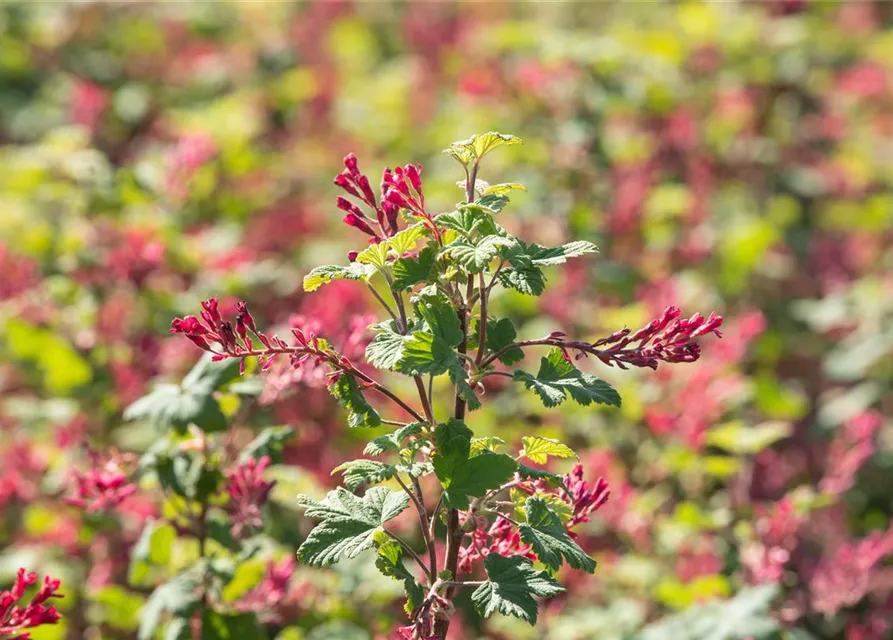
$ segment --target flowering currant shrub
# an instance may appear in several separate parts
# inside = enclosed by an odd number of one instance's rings
[[[540,467],[551,458],[575,459],[578,454],[560,441],[531,433],[517,443],[475,435],[473,413],[485,402],[488,379],[503,377],[524,387],[550,409],[566,403],[620,407],[621,399],[615,388],[577,365],[657,369],[660,363],[692,363],[700,357],[699,339],[719,334],[722,317],[696,314],[686,319],[672,306],[636,332],[625,328],[592,342],[575,339],[558,330],[540,338],[520,339],[510,319],[491,316],[487,303],[497,286],[538,297],[547,288],[543,267],[596,253],[596,246],[583,240],[551,248],[516,238],[498,223],[518,183],[489,184],[478,176],[486,155],[500,147],[522,144],[516,136],[490,132],[454,143],[446,151],[462,168],[464,200],[451,211],[434,214],[426,204],[420,165],[384,169],[378,194],[351,153],[334,183],[347,193],[336,201],[346,224],[368,237],[368,246],[349,252],[347,264],[317,266],[303,280],[308,293],[340,279],[366,286],[387,316],[367,327],[374,335],[361,358],[349,356],[316,332],[296,327],[284,338],[259,328],[244,302],[236,303],[232,320],[214,298],[204,302],[200,315],[173,319],[171,330],[210,354],[180,385],[161,387],[129,408],[130,417],[148,417],[189,437],[186,446],[162,442],[143,462],[171,492],[183,497],[181,530],[197,539],[203,557],[198,567],[175,578],[152,597],[185,627],[200,608],[203,627],[249,628],[251,622],[219,597],[238,573],[238,562],[224,566],[204,552],[209,540],[238,551],[240,559],[251,554],[250,534],[261,525],[261,510],[272,487],[262,473],[288,432],[267,430],[237,456],[234,442],[216,435],[228,428],[213,391],[256,362],[262,372],[274,367],[323,371],[329,391],[346,410],[351,429],[393,427],[392,432],[370,439],[362,458],[343,462],[332,471],[342,475],[343,485],[319,500],[301,494],[297,502],[316,524],[296,550],[299,562],[322,567],[371,551],[379,572],[404,584],[408,622],[395,633],[409,640],[445,638],[455,613],[454,600],[465,588],[480,616],[502,613],[536,624],[539,600],[565,592],[555,575],[565,566],[592,574],[597,562],[577,544],[574,530],[610,499],[605,479],[585,480],[586,470],[578,463],[566,477]],[[77,483],[88,496],[100,485],[110,501],[127,493],[111,476]],[[410,540],[390,524],[405,511],[414,512],[418,530]],[[535,371],[513,368],[535,349],[545,350]],[[436,413],[435,393],[449,390],[449,411]],[[393,375],[405,376],[415,391],[406,395]],[[440,488],[435,496],[423,486]]]

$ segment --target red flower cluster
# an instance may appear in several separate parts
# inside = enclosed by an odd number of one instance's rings
[[[656,369],[660,360],[671,363],[682,362],[692,362],[700,358],[700,346],[693,340],[713,332],[718,338],[723,336],[718,330],[724,320],[713,311],[706,319],[699,312],[687,319],[678,319],[681,313],[678,307],[668,306],[660,317],[652,321],[631,335],[629,329],[625,328],[595,342],[592,346],[596,348],[611,345],[606,349],[598,349],[594,354],[604,363],[610,366],[616,365],[625,370],[627,365]]]
[[[36,583],[38,577],[37,573],[26,573],[25,568],[19,568],[12,590],[0,592],[0,635],[8,640],[26,640],[30,639],[30,633],[24,630],[47,624],[55,624],[61,617],[54,606],[44,606],[50,598],[60,598],[65,597],[57,591],[61,581],[45,576],[43,585],[26,606],[22,607],[17,605],[18,601],[22,598],[27,588]]]
[[[498,518],[494,524],[488,529],[476,528],[471,535],[471,544],[467,547],[460,549],[459,556],[458,573],[467,573],[471,571],[473,564],[485,558],[491,553],[507,556],[521,555],[532,560],[536,560],[536,555],[530,550],[530,546],[522,542],[519,533],[515,531],[508,520]]]
[[[336,201],[337,206],[347,214],[342,221],[370,236],[370,243],[377,243],[397,233],[399,205],[388,199],[389,179],[390,173],[386,168],[381,185],[380,205],[371,188],[368,177],[360,172],[356,156],[352,152],[344,158],[344,171],[335,177],[334,183],[350,195],[359,199],[375,213],[375,220],[368,218],[360,207],[340,195]],[[378,231],[373,230],[372,223],[378,227]]]
[[[893,530],[885,532],[875,532],[864,539],[848,544],[844,544],[832,555],[824,557],[818,566],[809,584],[813,609],[820,613],[831,614],[846,606],[851,606],[859,602],[867,593],[874,568],[885,557],[893,552]]]
[[[228,482],[225,488],[229,496],[229,501],[225,509],[232,519],[233,523],[231,531],[233,535],[238,538],[248,529],[256,529],[262,526],[261,508],[267,501],[270,492],[276,481],[267,482],[263,480],[262,474],[271,461],[267,455],[258,460],[250,459],[245,463],[238,466],[233,472],[228,475]]]
[[[408,210],[439,238],[439,233],[432,216],[426,210],[421,178],[421,165],[408,164],[403,167],[397,166],[393,171],[389,168],[384,168],[380,189],[380,203],[371,189],[368,177],[360,172],[356,156],[352,152],[344,158],[345,170],[334,178],[334,183],[350,195],[359,199],[375,213],[375,219],[368,217],[361,208],[344,197],[339,196],[336,201],[338,208],[345,212],[344,223],[357,229],[370,236],[369,243],[377,243],[396,234],[398,230],[398,216],[400,209]],[[355,260],[358,251],[351,251],[348,256],[351,261]]]
[[[136,485],[129,482],[126,474],[122,472],[118,465],[113,459],[101,466],[97,466],[84,473],[74,470],[74,485],[75,495],[65,498],[66,504],[85,509],[89,513],[99,513],[118,506],[136,492]]]
[[[266,571],[260,582],[240,599],[235,605],[236,609],[243,612],[252,612],[257,613],[262,622],[269,623],[280,623],[293,613],[292,609],[297,605],[299,600],[307,594],[309,586],[303,582],[292,587],[295,565],[295,559],[291,556],[286,556],[281,562],[277,563],[271,559],[267,564]]]
[[[819,484],[819,489],[824,492],[839,495],[849,490],[855,483],[856,475],[865,463],[874,453],[876,449],[873,439],[882,422],[880,413],[870,411],[861,413],[848,421],[840,434],[832,442],[829,449],[826,466],[827,472]]]
[[[589,514],[597,510],[607,502],[610,496],[610,490],[607,482],[603,477],[599,477],[595,482],[594,486],[590,487],[588,483],[583,480],[583,465],[578,463],[574,465],[571,473],[565,476],[565,484],[570,495],[563,498],[573,507],[573,515],[566,525],[568,530],[581,523],[590,522]]]

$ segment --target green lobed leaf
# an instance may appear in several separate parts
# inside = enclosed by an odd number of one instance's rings
[[[378,484],[393,477],[395,471],[395,467],[375,460],[359,459],[341,464],[332,470],[331,474],[342,472],[345,486],[349,489],[353,490],[363,484]]]
[[[501,212],[509,202],[510,200],[506,195],[500,194],[499,195],[490,193],[492,194],[486,194],[482,196],[477,200],[476,204],[479,204],[497,213]]]
[[[407,600],[404,606],[405,613],[409,614],[423,601],[425,593],[422,586],[407,569],[403,561],[403,548],[398,542],[389,537],[384,532],[375,533],[375,541],[377,548],[376,566],[383,575],[403,582]]]
[[[344,557],[351,559],[372,546],[376,532],[383,531],[382,525],[407,508],[410,497],[403,492],[393,492],[383,487],[373,487],[361,498],[343,488],[339,488],[329,493],[323,501],[316,502],[304,496],[298,496],[298,504],[306,509],[305,515],[321,520],[297,550],[298,559],[308,564],[322,566],[334,563]]]
[[[514,370],[513,379],[524,383],[526,388],[533,390],[540,398],[546,407],[554,407],[563,403],[568,394],[579,404],[585,406],[595,403],[619,407],[621,403],[620,395],[605,381],[583,372],[566,360],[561,350],[556,348],[542,358],[539,370],[535,376],[521,370]]]
[[[526,246],[525,252],[533,264],[542,266],[549,265],[556,265],[565,263],[568,258],[578,257],[592,253],[597,253],[598,249],[593,243],[586,241],[574,241],[558,247],[548,248],[534,243]]]
[[[545,464],[550,456],[567,459],[572,458],[580,459],[576,453],[558,440],[539,436],[527,436],[522,438],[523,447],[521,454],[537,464]]]
[[[383,270],[388,267],[389,244],[385,242],[375,244],[371,244],[356,256],[356,263],[370,265],[376,269]]]
[[[329,385],[329,390],[341,406],[349,411],[348,423],[350,427],[376,427],[382,423],[378,413],[366,400],[355,377],[343,372],[335,383]]]
[[[485,451],[476,456],[463,458],[455,456],[448,457],[437,453],[432,458],[435,472],[444,490],[443,501],[446,506],[466,510],[469,506],[468,497],[482,497],[489,491],[497,488],[511,478],[517,469],[517,461],[505,454],[498,454]]]
[[[472,438],[470,444],[471,455],[476,455],[481,453],[484,451],[488,451],[496,453],[500,447],[505,445],[506,441],[501,438],[494,436]]]
[[[435,274],[436,256],[436,251],[434,247],[426,247],[418,253],[417,257],[400,257],[393,264],[392,270],[393,278],[392,285],[395,290],[406,290],[417,284],[428,281]]]
[[[530,545],[540,562],[556,572],[561,567],[563,557],[571,567],[593,573],[597,564],[569,535],[559,516],[550,509],[543,498],[536,496],[530,496],[525,503],[526,523],[519,526],[519,532],[523,541]]]
[[[439,293],[433,294],[421,293],[414,298],[414,307],[417,315],[426,322],[430,332],[451,346],[458,345],[464,337],[458,315],[445,295]]]
[[[521,139],[512,135],[493,131],[481,134],[475,134],[466,139],[453,142],[445,152],[455,158],[461,163],[466,165],[471,161],[480,159],[493,150],[504,145],[514,145],[524,143]]]
[[[325,265],[319,266],[311,270],[303,279],[303,285],[304,291],[309,292],[315,291],[325,284],[338,280],[358,280],[365,279],[371,276],[375,271],[374,267],[358,262],[353,262],[346,266],[336,265]]]
[[[564,588],[545,572],[535,570],[530,560],[520,556],[505,557],[496,553],[490,553],[483,562],[489,579],[473,592],[471,598],[476,609],[482,617],[486,618],[495,613],[521,618],[530,624],[535,624],[538,613],[538,606],[534,596],[545,598],[552,597],[564,592]]]
[[[405,336],[397,331],[396,323],[391,319],[371,326],[370,330],[379,331],[366,347],[365,356],[368,363],[379,369],[393,370],[399,361],[403,351]]]
[[[418,240],[426,235],[429,232],[423,224],[417,223],[406,228],[398,232],[387,241],[387,245],[395,252],[397,256],[401,256],[405,253],[415,250],[416,246]]]
[[[513,289],[523,294],[528,295],[539,296],[544,292],[546,283],[545,275],[539,267],[531,264],[522,266],[515,266],[511,268],[506,268],[499,272],[498,277],[500,284],[507,288]]]
[[[213,394],[219,389],[239,375],[239,363],[235,358],[218,362],[211,361],[210,354],[205,354],[187,374],[179,385],[169,384],[158,385],[148,394],[137,400],[125,409],[123,416],[125,420],[148,419],[156,428],[164,430],[173,429],[180,433],[184,433],[190,424],[194,424],[206,431],[213,432],[225,430],[228,425],[227,420]]]
[[[496,235],[489,235],[474,243],[467,240],[461,239],[444,248],[440,255],[448,255],[459,264],[471,273],[477,273],[486,269],[490,263],[498,254],[501,247],[511,246],[513,239]]]
[[[414,435],[420,434],[425,424],[417,422],[412,423],[400,428],[392,433],[376,438],[367,444],[364,450],[364,455],[375,456],[380,455],[387,451],[396,451],[400,449],[404,440]]]
[[[513,324],[509,318],[503,318],[499,319],[487,319],[486,346],[487,350],[494,353],[514,342],[517,336],[517,333]],[[519,348],[515,347],[507,351],[499,357],[499,361],[506,365],[512,365],[522,360],[524,356],[523,351]]]
[[[496,212],[478,203],[460,205],[456,211],[442,214],[437,217],[436,221],[439,227],[455,231],[468,239],[476,232],[484,236],[488,236],[498,233],[498,229],[491,216]]]

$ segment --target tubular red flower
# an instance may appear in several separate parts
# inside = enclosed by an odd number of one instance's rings
[[[137,486],[129,482],[127,476],[118,466],[117,461],[111,460],[102,465],[92,468],[85,473],[75,470],[73,473],[74,495],[64,498],[67,504],[84,509],[89,513],[105,512],[119,505],[135,493]]]
[[[60,581],[46,576],[40,589],[26,606],[22,607],[17,604],[29,587],[37,582],[37,573],[28,573],[23,567],[17,571],[16,579],[10,591],[0,591],[0,637],[12,636],[10,640],[27,640],[31,634],[24,630],[48,624],[55,624],[61,617],[54,606],[43,606],[51,598],[64,598],[62,594],[58,592]]]

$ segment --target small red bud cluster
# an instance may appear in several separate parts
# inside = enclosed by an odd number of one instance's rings
[[[595,342],[592,347],[597,348],[596,357],[609,366],[617,365],[620,369],[626,369],[628,365],[656,369],[659,361],[672,363],[696,361],[700,356],[700,346],[693,340],[712,332],[718,337],[722,337],[718,329],[724,320],[713,311],[707,319],[698,312],[687,319],[679,319],[681,312],[678,307],[672,306],[666,308],[662,315],[630,335],[631,331],[625,328]],[[578,357],[583,357],[586,352],[582,352]],[[611,345],[605,349],[599,348]]]
[[[65,597],[58,592],[61,582],[46,575],[42,586],[27,605],[22,607],[17,604],[24,595],[26,589],[37,582],[38,577],[37,573],[27,573],[24,568],[20,568],[10,591],[0,591],[0,636],[9,640],[29,640],[31,633],[24,630],[47,624],[55,624],[61,617],[55,607],[44,605],[51,598],[60,598]]]

